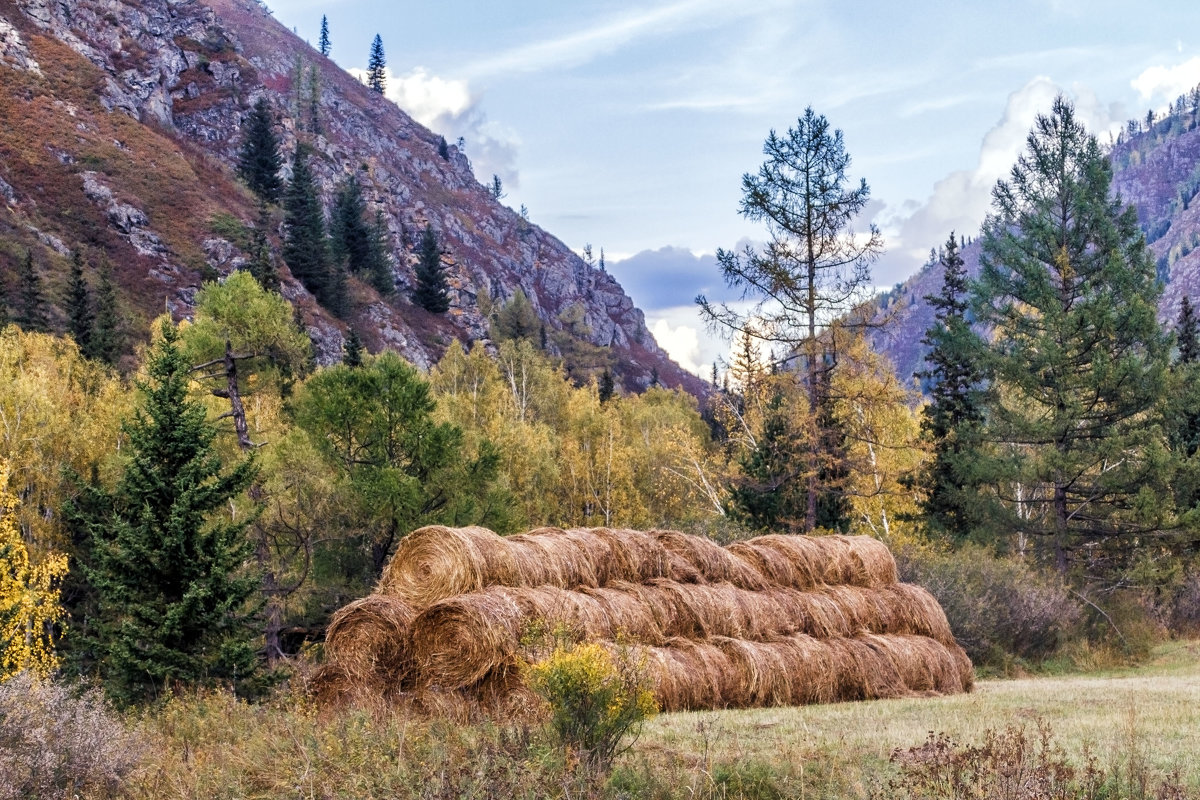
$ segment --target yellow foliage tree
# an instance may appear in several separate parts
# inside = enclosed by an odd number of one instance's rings
[[[67,571],[67,560],[64,555],[53,553],[47,555],[36,565],[31,563],[28,548],[20,535],[16,517],[19,500],[8,489],[10,462],[0,458],[0,682],[24,670],[30,670],[45,678],[59,665],[53,647],[52,626],[63,618],[57,585]]]

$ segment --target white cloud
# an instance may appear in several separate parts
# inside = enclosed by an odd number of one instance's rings
[[[480,100],[466,80],[444,78],[431,73],[423,67],[419,66],[399,76],[386,67],[385,95],[420,124],[444,136],[452,144],[461,136],[476,173],[483,182],[489,182],[492,175],[499,175],[509,188],[520,186],[516,161],[519,139],[515,133],[503,126],[488,120],[481,108]],[[363,81],[367,74],[365,70],[352,68],[348,72]]]
[[[1132,87],[1137,90],[1144,100],[1166,103],[1173,102],[1179,95],[1187,93],[1200,82],[1200,55],[1173,66],[1154,66],[1145,70],[1131,82]]]
[[[703,362],[701,357],[700,338],[697,328],[682,324],[672,327],[671,320],[661,318],[653,321],[650,329],[656,341],[681,367],[697,375],[702,374]]]
[[[1094,133],[1099,135],[1120,126],[1120,108],[1103,105],[1087,87],[1076,86],[1069,93],[1048,77],[1038,76],[1009,96],[1003,116],[983,138],[975,168],[952,172],[934,185],[932,194],[914,209],[907,205],[897,208],[886,208],[875,217],[889,243],[889,255],[878,277],[882,284],[901,279],[913,272],[925,261],[930,248],[944,242],[952,230],[961,235],[974,236],[990,208],[991,191],[999,179],[1006,177],[1024,147],[1029,132],[1038,114],[1048,113],[1055,97],[1060,94],[1073,94],[1077,117]]]

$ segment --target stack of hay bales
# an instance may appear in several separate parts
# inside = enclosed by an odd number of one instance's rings
[[[431,525],[408,535],[387,567],[375,593],[340,610],[329,626],[321,688],[326,697],[350,695],[452,697],[496,705],[524,696],[518,666],[528,655],[524,637],[533,627],[548,630],[564,626],[586,640],[634,647],[645,661],[659,706],[665,710],[782,705],[962,692],[971,689],[974,669],[962,649],[956,644],[940,606],[926,590],[897,582],[895,561],[885,545],[869,537],[768,535],[722,547],[707,539],[671,531],[545,528],[506,538],[480,527],[454,529]]]

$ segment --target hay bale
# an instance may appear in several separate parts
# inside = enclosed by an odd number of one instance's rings
[[[823,581],[830,584],[849,584],[866,587],[879,587],[898,582],[896,563],[890,551],[884,543],[869,536],[827,535],[829,536],[787,537],[806,539],[814,553],[815,563],[823,565]]]
[[[377,594],[373,594],[350,603],[334,614],[327,629],[324,650],[326,661],[339,669],[350,679],[367,683],[380,680],[386,683],[402,684],[411,672],[411,660],[408,655],[407,641],[414,615],[412,608],[399,599]]]
[[[740,588],[755,591],[764,589],[767,585],[759,571],[710,539],[668,530],[658,530],[650,532],[668,552],[687,562],[706,583],[729,583]]]
[[[602,528],[590,528],[590,534],[606,543],[610,549],[607,582],[618,580],[639,583],[654,578],[669,577],[671,558],[664,547],[648,533],[626,529]]]
[[[480,527],[451,528],[435,525],[421,528],[405,537],[385,568],[377,592],[400,598],[416,609],[426,608],[439,600],[478,590],[490,585],[511,585],[519,578],[512,554],[502,538],[490,530]]]
[[[911,634],[929,637],[948,647],[957,645],[944,612],[937,600],[925,589],[915,584],[897,584],[881,587],[879,591],[887,597],[886,607],[890,615],[879,632]]]

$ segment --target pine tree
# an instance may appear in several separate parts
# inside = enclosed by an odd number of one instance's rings
[[[351,175],[343,183],[335,200],[331,230],[332,250],[337,264],[344,264],[349,273],[365,276],[366,280],[382,294],[388,294],[394,290],[394,281],[387,253],[386,230],[381,211],[377,210],[373,224],[366,221],[367,208],[360,183],[355,175]]]
[[[89,289],[84,270],[82,252],[77,248],[72,254],[65,308],[67,314],[69,330],[79,348],[85,355],[90,353],[95,321]]]
[[[787,527],[800,527],[807,514],[807,491],[803,473],[805,448],[802,434],[791,424],[783,391],[775,390],[764,408],[763,420],[752,447],[743,452],[738,461],[740,475],[730,487],[726,508],[731,517],[753,529],[774,531]]]
[[[490,195],[496,200],[498,201],[506,197],[501,179],[498,175],[494,174],[489,190]]]
[[[524,339],[532,341],[538,336],[541,323],[533,306],[522,289],[517,288],[509,301],[502,306],[495,316],[493,335],[497,340],[517,340]]]
[[[324,219],[315,179],[309,165],[307,148],[298,142],[294,157],[293,175],[283,199],[285,211],[283,257],[293,275],[324,305],[336,314],[344,313],[346,300],[345,278],[341,269],[332,263]]]
[[[415,303],[431,313],[445,313],[450,308],[446,280],[441,262],[442,252],[435,233],[428,223],[422,237],[419,253],[419,260],[416,270],[416,285],[413,296]]]
[[[31,251],[27,250],[25,258],[21,262],[18,271],[19,311],[16,321],[26,330],[32,332],[49,332],[48,314],[40,277],[36,268]]]
[[[322,131],[320,120],[320,74],[315,64],[310,67],[308,74],[308,106],[309,132],[316,136],[321,135]]]
[[[1034,541],[1061,572],[1078,565],[1092,578],[1118,579],[1154,541],[1166,545],[1161,531],[1171,523],[1169,460],[1161,427],[1150,423],[1166,387],[1169,341],[1156,320],[1159,292],[1154,263],[1138,225],[1136,210],[1110,195],[1113,167],[1094,137],[1079,122],[1069,101],[1059,96],[1049,116],[1039,116],[1009,179],[997,183],[982,242],[981,273],[971,302],[978,321],[994,330],[994,338],[981,353],[996,390],[988,394],[986,439],[996,444],[997,460],[983,464],[999,497],[1006,498],[1004,526]]]
[[[259,668],[249,623],[259,579],[245,568],[252,551],[245,533],[253,514],[232,522],[225,517],[226,506],[252,483],[257,469],[252,460],[244,460],[225,472],[214,448],[215,430],[207,421],[204,405],[187,397],[191,366],[180,350],[176,327],[165,319],[148,359],[148,379],[139,385],[144,402],[124,428],[130,454],[123,475],[112,493],[90,486],[86,491],[101,496],[77,507],[107,511],[92,517],[77,512],[76,520],[90,538],[90,561],[82,569],[97,599],[97,618],[87,622],[95,637],[100,675],[113,697],[125,703],[151,699],[172,688],[228,682],[248,688]]]
[[[600,377],[598,385],[598,399],[601,404],[605,404],[615,396],[615,385],[613,376],[609,368],[605,368]]]
[[[251,231],[249,271],[258,283],[267,291],[278,292],[281,284],[278,272],[272,252],[270,239],[268,234],[271,222],[270,211],[265,202],[260,199],[256,223]]]
[[[115,365],[120,354],[122,346],[119,315],[116,291],[112,278],[111,269],[107,262],[102,262],[99,285],[96,294],[96,310],[95,321],[89,350],[85,355],[111,365]]]
[[[1189,296],[1184,295],[1181,302],[1181,306],[1176,328],[1176,335],[1178,350],[1177,364],[1186,365],[1195,363],[1200,360],[1200,323],[1197,319],[1194,309],[1190,302]]]
[[[450,157],[448,144],[443,136],[439,137],[438,152],[439,156],[445,160],[449,160]]]
[[[329,57],[331,50],[331,46],[327,16],[323,14],[320,28],[319,43],[319,51],[322,56]]]
[[[977,506],[966,475],[976,454],[978,426],[983,420],[981,394],[986,378],[978,364],[977,352],[980,345],[968,319],[967,275],[955,235],[951,233],[940,260],[944,273],[940,295],[926,295],[925,300],[934,310],[936,320],[921,340],[930,349],[926,357],[927,368],[914,375],[928,387],[929,402],[922,410],[921,434],[932,445],[933,455],[921,478],[925,491],[920,503],[926,525],[932,532],[961,540],[966,538],[974,528],[973,509]]]
[[[373,223],[369,228],[369,241],[368,256],[364,271],[371,285],[382,295],[390,295],[395,289],[395,280],[389,255],[390,250],[387,227],[381,210],[377,209]]]
[[[386,61],[381,38],[377,33],[373,40],[370,51],[368,65],[367,84],[374,91],[381,94],[385,93],[386,81]]]
[[[343,355],[342,362],[345,366],[353,368],[362,366],[362,361],[363,345],[355,327],[350,327],[343,344]]]
[[[266,99],[259,97],[243,126],[245,132],[238,159],[238,172],[248,186],[259,198],[268,203],[278,203],[284,185],[279,175],[282,164],[279,141],[274,129],[274,119]]]

